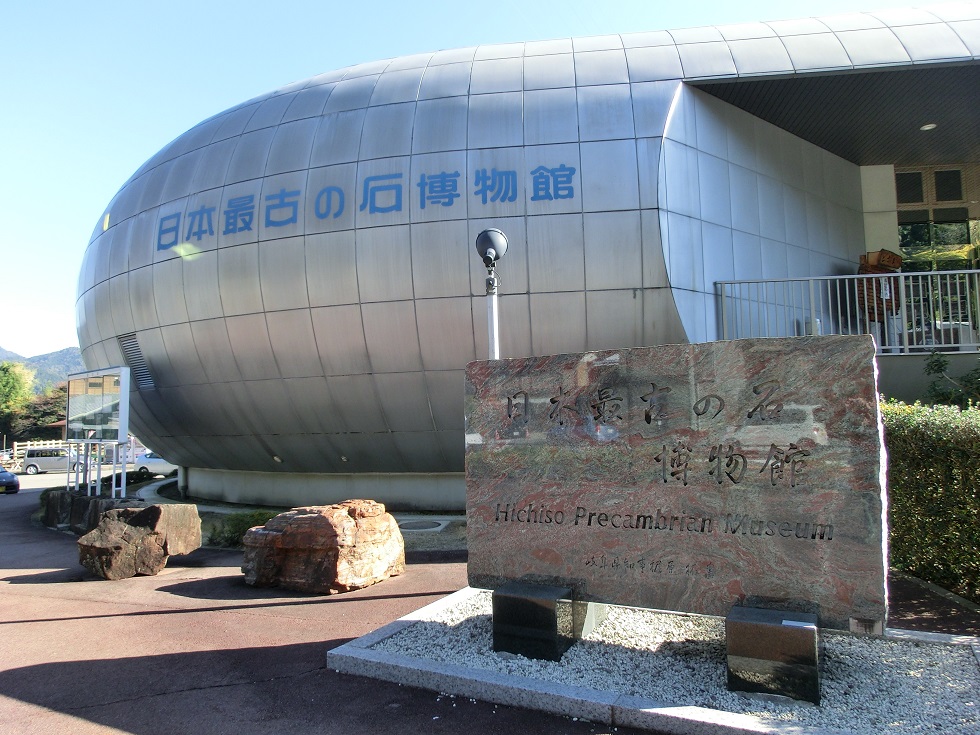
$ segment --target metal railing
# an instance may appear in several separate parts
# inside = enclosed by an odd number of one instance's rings
[[[872,334],[880,352],[903,353],[979,351],[978,328],[980,316],[980,270],[839,276],[770,280],[716,282],[716,291],[719,302],[719,329],[723,339],[821,335]]]

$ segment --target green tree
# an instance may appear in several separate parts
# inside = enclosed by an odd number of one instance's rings
[[[38,439],[61,439],[62,431],[60,427],[51,427],[51,425],[65,418],[65,414],[67,402],[67,383],[61,383],[56,386],[50,388],[40,394],[33,396],[26,406],[14,417],[11,427],[11,431],[15,439],[19,440]]]
[[[0,430],[3,434],[8,436],[12,435],[12,424],[14,420],[23,410],[33,396],[34,372],[21,363],[5,361],[0,363]]]

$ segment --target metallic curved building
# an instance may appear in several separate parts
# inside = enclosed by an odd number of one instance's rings
[[[931,11],[906,11],[477,47],[408,56],[328,72],[243,103],[197,125],[150,159],[125,183],[100,218],[82,262],[77,301],[78,334],[87,369],[129,364],[133,371],[131,418],[134,434],[183,468],[182,480],[194,495],[252,503],[289,504],[371,496],[397,507],[463,507],[463,371],[466,362],[486,357],[485,271],[472,247],[477,232],[493,226],[507,233],[511,248],[500,264],[502,355],[517,356],[716,339],[715,281],[852,273],[861,253],[884,246],[895,218],[894,166],[977,160],[977,55],[980,51],[980,11],[965,3]],[[922,120],[944,117],[927,146],[916,137]]]

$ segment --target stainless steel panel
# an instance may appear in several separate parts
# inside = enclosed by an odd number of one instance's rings
[[[821,16],[817,22],[824,25],[831,30],[836,32],[854,30],[885,27],[883,23],[872,15],[867,13],[844,13],[830,16]],[[808,30],[807,33],[812,32],[821,32],[825,29],[820,28],[819,30]]]
[[[408,224],[410,216],[410,199],[413,193],[410,177],[410,159],[406,157],[363,160],[357,166],[357,185],[353,197],[357,204],[357,210],[355,214],[355,226],[363,231],[383,226]]]
[[[204,370],[197,352],[190,325],[186,323],[161,327],[160,334],[171,366],[182,384],[189,385],[208,383],[207,376]]]
[[[464,62],[472,61],[476,51],[476,47],[465,47],[467,48],[451,49],[445,50],[434,53],[429,63],[429,67],[445,64]]]
[[[702,294],[683,290],[674,290],[673,295],[677,310],[681,318],[687,338],[691,342],[704,342],[710,340],[707,322],[707,308],[711,303]]]
[[[787,185],[783,190],[785,218],[786,238],[789,243],[804,247],[808,247],[808,238],[806,216],[806,198],[802,190]]]
[[[643,287],[647,289],[668,287],[669,283],[661,235],[661,218],[666,219],[666,213],[655,210],[643,210],[641,214],[643,266]]]
[[[267,312],[266,319],[273,351],[280,373],[284,378],[316,376],[323,373],[309,309],[300,310]]]
[[[701,151],[720,158],[727,158],[728,150],[727,110],[728,105],[709,95],[697,94],[695,98],[695,119],[697,148]]]
[[[529,41],[525,43],[524,58],[546,55],[566,54],[573,52],[573,44],[570,38],[559,39],[540,41]]]
[[[468,134],[468,145],[469,149],[516,146],[523,145],[523,102],[521,93],[499,93],[469,97]]]
[[[378,106],[417,101],[420,84],[423,73],[422,67],[395,71],[390,69],[379,77],[371,95],[369,106]]]
[[[564,292],[530,294],[530,309],[532,324],[538,327],[532,331],[532,355],[548,355],[582,351],[587,350],[585,292]]]
[[[375,375],[374,380],[378,395],[377,399],[385,416],[387,426],[391,432],[417,432],[434,430],[434,423],[429,407],[429,398],[422,373],[396,373]]]
[[[731,165],[729,171],[731,194],[732,228],[756,235],[760,234],[760,219],[758,178],[757,174],[742,167]]]
[[[418,93],[418,100],[426,100],[464,95],[468,94],[472,64],[468,62],[429,66],[422,77]]]
[[[620,49],[624,46],[619,35],[613,34],[604,35],[583,37],[577,37],[572,39],[573,46],[575,53]]]
[[[608,140],[634,137],[633,114],[630,85],[621,84],[579,88],[578,93],[578,117],[581,141]]]
[[[413,301],[362,304],[361,309],[366,344],[373,373],[417,371],[422,369],[422,363],[418,339],[418,328]]]
[[[193,338],[205,373],[211,385],[216,387],[223,383],[241,380],[241,373],[238,368],[229,338],[224,318],[211,320],[197,321],[190,323]]]
[[[815,194],[823,198],[827,196],[824,169],[825,158],[820,154],[819,150],[811,146],[805,146],[803,150],[804,165],[803,169],[804,173],[805,191]]]
[[[460,298],[421,299],[415,302],[415,309],[418,322],[418,335],[421,349],[423,365],[426,370],[447,370],[456,369],[477,358],[472,327],[473,313],[472,303],[470,297]]]
[[[700,78],[720,76],[734,76],[737,72],[728,44],[723,42],[684,44],[677,47],[685,77],[690,78]]]
[[[304,308],[309,307],[305,259],[306,251],[304,237],[294,237],[271,241],[264,241],[259,248],[259,269],[263,308],[267,312]]]
[[[260,213],[263,201],[262,194],[263,178],[225,186],[221,194],[221,202],[217,214],[216,231],[219,248],[226,248],[257,241],[260,227]]]
[[[357,274],[360,291],[360,302],[370,302],[412,299],[413,295],[413,285],[410,277],[411,269],[411,248],[410,229],[407,225],[398,227],[374,228],[356,231],[356,250]]]
[[[956,33],[972,55],[976,56],[980,55],[980,21],[973,19],[968,19],[963,22],[950,22],[948,26]]]
[[[555,144],[525,147],[525,168],[527,172],[526,185],[531,186],[531,192],[526,197],[528,215],[566,213],[582,211],[586,183],[578,144]],[[543,180],[548,186],[544,197],[536,193],[532,172],[541,169],[552,172],[541,174]],[[558,172],[563,179],[567,178],[568,189],[563,183],[561,192],[555,190],[556,181],[554,172]],[[572,195],[562,198],[553,198],[558,193]],[[567,169],[575,169],[573,173]],[[635,170],[635,156],[633,166]]]
[[[671,81],[648,82],[631,85],[632,102],[635,128],[637,137],[661,137],[664,133],[667,118],[673,99],[678,87],[678,83]]]
[[[467,161],[465,151],[450,152],[416,155],[411,158],[410,185],[405,187],[412,223],[466,218],[471,197],[466,168]]]
[[[350,66],[337,69],[319,74],[311,78],[304,89],[320,85],[332,84],[340,81],[346,77],[350,70]]]
[[[761,238],[762,250],[762,266],[761,279],[779,279],[789,277],[788,258],[788,253],[786,245],[775,241]]]
[[[331,113],[360,109],[368,106],[370,98],[378,79],[376,75],[348,78],[337,83],[333,91],[327,100],[323,112],[324,116]]]
[[[787,134],[779,136],[780,153],[782,164],[783,180],[789,185],[801,190],[805,189],[804,157],[803,150],[804,144],[802,140],[792,135]]]
[[[463,388],[465,376],[461,369],[441,371],[425,371],[426,392],[430,397],[430,406],[437,430],[462,432],[464,425],[464,419],[463,412],[457,410],[457,403],[443,398],[458,394]]]
[[[899,26],[891,28],[913,61],[931,61],[945,59],[959,59],[970,56],[970,52],[952,29],[944,24],[930,24],[913,26]]]
[[[586,292],[586,320],[588,349],[593,350],[618,349],[625,345],[636,345],[643,344],[643,300],[639,291],[635,289],[625,290]]]
[[[364,118],[366,113],[366,109],[356,109],[349,111],[324,115],[320,118],[318,130],[315,139],[310,164],[311,168],[340,163],[353,162],[357,160]]]
[[[129,234],[114,238],[114,247],[110,254],[112,268],[122,268],[125,262],[129,271],[152,263],[153,252],[151,248],[155,247],[155,242],[152,238],[151,233],[156,222],[155,212],[151,211],[126,221],[125,226]],[[122,254],[116,248],[128,248],[128,264]]]
[[[90,261],[87,267],[87,275],[91,280],[92,285],[108,280],[110,276],[110,256],[115,232],[107,232],[92,242],[86,254]]]
[[[362,63],[349,67],[344,79],[345,80],[353,79],[367,76],[378,75],[383,72],[392,63],[392,59],[385,59],[376,61]]]
[[[552,89],[524,92],[524,139],[526,145],[535,145],[573,142],[578,140],[578,118],[576,89],[572,88]]]
[[[797,19],[781,21],[771,21],[766,23],[780,36],[784,37],[826,33],[828,29],[827,25],[823,23],[821,19],[813,18],[805,18],[803,19]]]
[[[156,314],[154,295],[153,267],[145,267],[130,271],[129,278],[129,295],[134,322],[136,330],[143,330],[156,327],[160,322]],[[93,339],[83,340],[83,343],[94,341]]]
[[[758,280],[762,271],[762,258],[761,239],[756,235],[735,230],[732,232],[734,255],[734,280]]]
[[[276,130],[270,149],[265,171],[266,176],[293,171],[306,170],[309,166],[314,137],[318,127],[319,121],[315,118],[307,118],[280,125]]]
[[[788,268],[788,278],[800,278],[807,277],[812,273],[811,269],[810,252],[805,249],[790,245],[783,246],[786,253]]]
[[[932,12],[930,8],[885,8],[874,11],[873,15],[887,25],[894,26],[907,26],[931,24],[935,24],[937,20],[937,16]]]
[[[113,324],[112,336],[129,333],[135,331],[135,323],[133,317],[129,291],[129,273],[113,277],[109,282],[109,292],[111,316]]]
[[[470,218],[494,218],[519,216],[525,214],[528,195],[526,188],[529,173],[537,164],[529,166],[525,154],[526,148],[514,147],[469,151],[467,158],[466,189],[468,193],[468,213]]]
[[[111,311],[111,304],[109,282],[104,282],[95,286],[87,293],[92,296],[86,301],[94,311],[95,335],[99,340],[111,338],[114,333],[114,326]]]
[[[311,309],[311,314],[316,341],[325,375],[340,375],[363,374],[370,372],[371,366],[366,347],[361,316],[360,307],[356,305],[328,307]],[[344,400],[342,393],[337,401]]]
[[[715,282],[734,280],[734,255],[733,234],[730,228],[704,222],[701,228],[702,241],[705,251],[703,259],[703,282],[706,290],[713,293],[715,288]]]
[[[444,471],[455,472],[463,472],[464,468],[464,446],[459,440],[459,436],[458,432],[445,431],[436,433],[433,437],[434,442],[438,445],[447,461]]]
[[[758,180],[760,212],[760,233],[763,237],[782,241],[786,241],[785,220],[785,209],[783,195],[783,188],[781,184],[768,176],[760,176]]]
[[[764,23],[760,22],[748,22],[743,23],[719,26],[716,27],[720,34],[725,40],[732,41],[773,37],[776,35],[772,28]]]
[[[470,94],[474,95],[490,93],[520,91],[523,87],[523,58],[496,59],[487,61],[477,61],[473,63],[470,84]]]
[[[571,53],[559,53],[561,54],[524,57],[523,88],[527,90],[563,88],[575,88],[575,73],[574,60]]]
[[[846,52],[837,37],[829,32],[820,34],[783,37],[783,42],[790,55],[794,68],[798,71],[817,69],[844,68],[851,66],[851,62]]]
[[[808,240],[810,249],[829,253],[827,221],[828,223],[827,203],[820,197],[807,193],[806,198]]]
[[[155,328],[138,332],[137,337],[143,354],[158,389],[182,384],[181,376],[177,375],[172,368],[159,329]],[[168,427],[172,430],[180,426],[180,422],[171,417]],[[172,417],[174,412],[170,412]]]
[[[191,191],[190,184],[194,173],[203,155],[203,149],[199,149],[183,155],[173,160],[160,198],[161,202],[168,202],[185,196]]]
[[[152,268],[154,285],[153,292],[156,305],[157,325],[164,325],[187,321],[187,312],[183,294],[182,281],[182,262],[179,258],[155,264]]]
[[[528,289],[528,277],[526,251],[526,217],[495,217],[484,219],[470,217],[468,221],[469,236],[467,240],[471,248],[479,233],[488,228],[497,228],[505,233],[509,242],[506,263],[499,263],[497,271],[500,278],[499,293],[503,295],[526,293]],[[481,296],[485,294],[486,269],[474,250],[469,261],[470,283],[470,293]]]
[[[762,73],[772,73],[780,71],[792,71],[793,67],[785,48],[779,38],[757,38],[748,40],[730,41],[729,46],[739,75],[748,75]]]
[[[466,148],[468,101],[466,97],[453,97],[422,101],[417,104],[413,134],[412,148],[413,154],[452,150],[462,150]]]
[[[256,425],[263,434],[280,435],[287,435],[295,433],[297,429],[297,418],[282,380],[263,380],[261,381],[248,381],[241,385],[248,397],[247,401],[253,413],[257,414]],[[276,450],[276,456],[286,459]]]
[[[673,289],[684,289],[698,291],[704,290],[703,264],[704,256],[700,220],[668,212],[666,229],[664,233],[664,239],[670,283]]]
[[[889,29],[881,28],[844,32],[836,34],[851,61],[855,66],[906,63],[910,60],[907,52],[893,32]]]
[[[672,290],[664,288],[647,290],[643,292],[644,326],[644,336],[642,344],[675,344],[689,341],[680,319]]]
[[[229,184],[263,177],[269,152],[275,133],[275,128],[266,128],[261,130],[245,134],[240,137],[228,169],[226,183]]]
[[[728,122],[728,137],[727,141],[728,159],[734,164],[752,170],[757,170],[758,163],[756,130],[751,117],[734,108],[726,108],[726,115]]]
[[[322,113],[327,99],[333,91],[335,83],[327,83],[306,87],[297,94],[284,114],[282,120],[283,124],[294,120],[319,117]]]
[[[271,347],[265,315],[260,313],[226,317],[225,321],[232,352],[244,380],[252,380],[271,379],[281,377]]]
[[[305,234],[353,229],[354,223],[356,180],[356,164],[351,163],[310,169],[305,192]]]
[[[410,262],[415,299],[454,296],[468,296],[470,292],[469,271],[470,259],[477,256],[469,240],[467,223],[461,220],[412,225],[410,234],[411,244]]]
[[[474,56],[474,60],[501,59],[519,57],[523,56],[524,43],[522,42],[504,44],[484,45],[477,47]]]
[[[256,201],[255,213],[260,243],[281,238],[303,235],[307,216],[305,211],[308,171],[305,167],[301,170],[267,177],[263,180],[261,195]]]
[[[588,291],[642,287],[643,274],[640,215],[638,211],[624,212],[586,213],[584,217],[585,286]],[[621,344],[635,344],[634,341]]]
[[[386,74],[402,70],[417,69],[426,68],[433,55],[432,51],[393,58],[385,69]]]
[[[634,209],[639,207],[638,173],[636,143],[633,139],[626,140],[585,143],[581,145],[582,198],[584,211],[600,211]]]
[[[250,103],[228,111],[220,116],[221,124],[216,130],[212,138],[212,142],[239,137],[245,130],[246,126],[259,107],[259,103]]]
[[[305,266],[307,283],[306,288],[309,295],[310,303],[312,307],[342,304],[353,304],[358,302],[358,291],[354,236],[352,231],[335,233],[327,233],[319,235],[307,235],[305,239]]]
[[[670,46],[674,46],[674,40],[668,31],[664,30],[656,31],[621,34],[621,39],[625,48],[629,49],[641,47]]]
[[[134,213],[143,211],[164,202],[163,193],[167,178],[174,164],[172,161],[167,161],[143,175],[140,179],[130,184],[127,188],[131,190],[134,197],[138,197],[138,201],[134,206]]]
[[[676,29],[668,30],[675,44],[680,45],[686,44],[689,45],[722,41],[723,37],[718,29],[712,26],[704,26],[682,29]]]
[[[320,433],[332,431],[341,431],[345,429],[339,419],[335,401],[329,392],[326,379],[320,375],[315,377],[286,379],[282,381],[297,420],[297,423],[293,430],[304,433]]]
[[[441,451],[439,443],[435,441],[432,432],[408,432],[403,431],[392,433],[391,438],[396,447],[406,472],[440,472],[447,466],[447,460]]]
[[[625,51],[621,49],[584,52],[580,52],[577,48],[574,57],[577,87],[596,85],[628,83],[629,79]]]
[[[527,218],[527,254],[530,289],[532,293],[585,290],[585,238],[582,214],[544,215]]]
[[[214,189],[188,196],[183,206],[183,214],[177,224],[179,229],[168,242],[178,241],[174,246],[160,249],[161,243],[165,236],[163,232],[158,230],[154,243],[156,247],[154,261],[167,260],[177,258],[193,257],[199,253],[216,249],[218,245],[218,238],[221,228],[222,213],[220,208],[222,189]],[[161,211],[171,212],[170,205],[164,205]],[[162,228],[166,225],[161,221],[157,226]]]
[[[343,398],[337,402],[337,408],[343,419],[343,424],[348,432],[383,432],[388,430],[377,397],[373,375],[342,375],[340,376],[327,376],[327,382],[331,395]],[[337,446],[342,446],[339,436]]]
[[[245,133],[263,128],[272,127],[279,125],[286,110],[295,98],[297,92],[274,96],[262,102],[250,119],[244,130]]]
[[[263,308],[259,277],[258,244],[250,243],[233,247],[223,248],[218,251],[218,280],[223,313],[227,315],[261,313]]]
[[[237,143],[236,139],[226,139],[210,145],[203,150],[188,187],[188,191],[200,191],[222,187],[226,180],[227,171]]]
[[[218,253],[210,250],[184,262],[182,287],[189,320],[212,319],[223,315],[219,289],[218,266]]]

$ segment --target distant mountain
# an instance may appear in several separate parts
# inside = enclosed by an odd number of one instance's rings
[[[35,392],[39,393],[50,387],[67,380],[67,375],[86,371],[78,347],[71,347],[62,350],[29,358],[25,358],[0,347],[0,361],[7,361],[23,363],[35,371]]]

